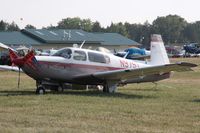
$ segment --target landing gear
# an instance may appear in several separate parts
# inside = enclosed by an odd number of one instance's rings
[[[45,94],[45,87],[43,86],[41,81],[36,81],[36,86],[37,90],[36,88],[36,94],[41,95]]]
[[[43,81],[36,81],[36,85],[37,89],[36,90],[36,94],[42,94],[40,95],[45,94],[46,90],[50,90],[56,92],[54,91],[59,92],[63,92],[64,90],[64,85],[60,83],[59,85],[59,83],[55,83]]]
[[[45,94],[45,88],[41,86],[39,86],[36,90],[36,94],[42,95]]]
[[[61,83],[57,88],[56,91],[61,92],[65,91],[64,90],[64,87]]]
[[[103,92],[108,93],[115,93],[117,89],[117,84],[112,83],[108,83],[104,85],[103,88]]]

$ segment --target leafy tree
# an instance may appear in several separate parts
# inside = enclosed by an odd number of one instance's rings
[[[126,28],[130,39],[135,40],[135,41],[140,43],[144,45],[141,47],[149,48],[150,38],[151,30],[151,26],[148,22],[147,20],[144,24],[130,24],[126,22],[125,25]]]
[[[20,29],[17,24],[13,21],[12,23],[7,26],[7,31],[20,31]]]
[[[128,37],[128,33],[124,24],[120,22],[121,23],[115,23],[117,24],[111,23],[111,24],[108,28],[107,26],[107,30],[106,28],[107,32],[115,32],[125,36]]]
[[[125,25],[125,26],[127,30],[127,32],[130,38],[138,42],[140,41],[140,27],[143,25],[137,24],[131,24],[126,22]]]
[[[100,23],[97,21],[95,23],[94,21],[92,28],[92,32],[101,32],[102,30]]]
[[[59,23],[58,21],[58,25],[57,28],[70,29],[80,29],[81,27],[81,19],[78,17],[74,17],[76,18],[70,18],[62,19]]]
[[[179,16],[175,15],[169,15],[165,17],[158,17],[157,19],[153,21],[152,30],[155,33],[161,34],[162,35],[165,42],[170,43],[175,43],[182,39],[181,37],[181,33],[182,33],[187,24],[187,23],[184,19]]]
[[[62,21],[58,22],[58,24],[57,28],[70,29],[82,29],[86,31],[92,31],[92,24],[93,24],[91,20],[89,19],[83,19],[83,20],[78,17],[74,17],[76,18],[70,18],[62,19]]]
[[[152,34],[151,27],[150,23],[147,21],[142,25],[141,30],[140,39],[140,43],[143,44],[143,47],[148,48],[151,46],[149,45],[151,40],[150,39],[150,35]]]
[[[185,43],[186,42],[199,42],[200,44],[200,21],[196,21],[198,22],[188,24],[184,30],[183,33]]]
[[[8,23],[7,23],[2,20],[0,22],[0,31],[6,31],[7,29]]]
[[[46,27],[42,27],[42,29],[57,29],[57,26],[53,26],[51,23],[51,25]]]
[[[36,27],[30,24],[29,24],[25,26],[25,29],[36,29]]]
[[[83,19],[81,22],[81,29],[85,30],[86,31],[92,31],[93,23],[90,19]]]

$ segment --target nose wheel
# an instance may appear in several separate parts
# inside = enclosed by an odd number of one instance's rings
[[[64,85],[60,83],[61,84],[57,83],[54,83],[42,81],[36,81],[36,94],[42,95],[46,93],[46,90],[50,90],[54,91],[63,92],[64,90]]]

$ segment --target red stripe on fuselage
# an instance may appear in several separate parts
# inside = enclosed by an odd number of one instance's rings
[[[92,65],[84,64],[79,64],[69,63],[71,64],[65,63],[51,62],[43,61],[39,61],[39,64],[43,65],[41,64],[43,64],[52,66],[50,65],[55,66],[57,66],[67,68],[67,67],[70,68],[71,66],[71,68],[75,67],[80,68],[85,68],[97,70],[108,70],[106,71],[111,70],[115,70],[126,69],[124,68],[119,68],[115,67],[103,66]]]

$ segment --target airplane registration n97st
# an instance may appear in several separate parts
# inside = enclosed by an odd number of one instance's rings
[[[115,56],[115,55],[107,53],[91,50],[79,48],[69,47],[60,49],[56,53],[51,56],[35,56],[33,51],[29,52],[25,57],[19,57],[11,48],[9,51],[11,62],[21,69],[25,73],[36,81],[36,94],[44,94],[46,89],[52,87],[47,87],[46,83],[50,84],[54,84],[54,89],[56,83],[58,87],[62,87],[64,83],[68,83],[84,85],[103,85],[103,91],[108,93],[112,93],[116,91],[119,84],[139,83],[146,82],[155,82],[161,80],[166,79],[170,77],[172,71],[192,71],[191,67],[196,67],[197,65],[191,63],[181,62],[170,64],[169,59],[167,55],[161,35],[155,34],[151,36],[151,53],[149,61],[143,61],[133,60]]]

